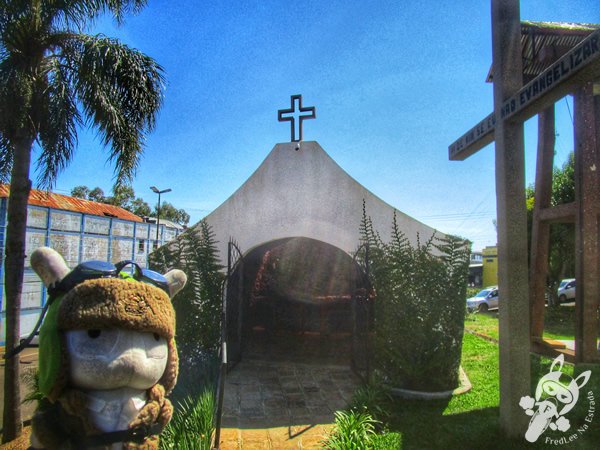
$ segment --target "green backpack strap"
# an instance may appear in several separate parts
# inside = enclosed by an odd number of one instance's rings
[[[49,307],[40,330],[39,343],[39,389],[45,396],[49,396],[51,391],[60,372],[61,358],[61,342],[57,324],[57,319],[61,301],[63,296],[61,296],[53,300]]]

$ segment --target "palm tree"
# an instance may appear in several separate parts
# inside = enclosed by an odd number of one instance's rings
[[[72,159],[77,143],[77,132],[80,126],[86,125],[97,129],[105,146],[109,149],[109,160],[115,164],[116,186],[128,183],[134,174],[142,153],[144,137],[154,128],[157,113],[162,103],[163,70],[153,59],[106,36],[84,34],[102,14],[112,14],[120,24],[125,14],[141,11],[147,0],[0,0],[0,180],[10,182],[5,268],[6,314],[6,351],[10,352],[20,338],[19,322],[25,251],[25,239],[28,197],[31,189],[30,166],[32,149],[35,144],[40,149],[37,164],[39,186],[50,188],[60,172]],[[16,438],[21,432],[19,389],[19,359],[15,357],[6,361],[3,436],[5,442]]]

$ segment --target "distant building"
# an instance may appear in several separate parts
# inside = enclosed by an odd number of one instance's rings
[[[470,263],[473,264],[481,264],[483,260],[483,253],[481,252],[472,252],[470,256]]]
[[[482,260],[483,268],[483,285],[484,287],[496,285],[498,284],[498,252],[496,246],[488,246],[482,250],[483,262]]]
[[[474,287],[481,287],[483,278],[483,254],[480,252],[472,252],[471,254],[469,268],[469,275],[468,280],[469,286]]]
[[[142,217],[143,221],[147,223],[152,225],[152,229],[154,230],[154,234],[149,237],[154,239],[152,243],[152,248],[150,249],[150,253],[155,250],[164,243],[168,242],[176,237],[187,228],[175,222],[165,219],[160,219],[159,228],[160,228],[159,237],[159,241],[156,241],[156,218],[152,217]]]
[[[32,190],[29,199],[27,223],[25,273],[22,297],[21,334],[26,336],[32,330],[46,301],[46,292],[37,276],[29,266],[29,255],[37,248],[43,246],[51,247],[60,253],[71,269],[84,260],[101,260],[113,262],[132,260],[141,266],[146,267],[149,253],[166,242],[174,238],[182,231],[183,227],[166,220],[160,220],[158,241],[156,238],[156,223],[151,223],[132,213],[119,207],[39,190]],[[0,183],[0,251],[5,254],[6,233],[9,186]],[[0,298],[1,316],[0,345],[4,345],[5,327],[4,278],[4,259],[0,263]]]

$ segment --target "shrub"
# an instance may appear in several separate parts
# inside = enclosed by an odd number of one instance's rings
[[[466,306],[465,300],[470,250],[469,242],[453,236],[439,237],[435,234],[423,244],[418,235],[415,248],[400,230],[394,213],[391,242],[384,242],[374,228],[363,204],[363,218],[360,231],[362,239],[369,247],[370,274],[375,292],[375,313],[374,366],[386,381],[397,387],[431,391],[452,389],[457,386]]]
[[[391,400],[391,396],[388,389],[383,385],[379,383],[371,383],[359,387],[355,392],[349,405],[349,410],[358,411],[368,411],[376,420],[384,421],[390,416],[389,407]]]
[[[202,220],[197,228],[189,229],[168,245],[161,247],[151,254],[149,259],[151,268],[163,272],[175,268],[183,270],[189,279],[184,289],[177,295],[174,304],[177,315],[177,335],[180,351],[189,357],[196,356],[197,351],[217,350],[219,344],[222,284],[224,276],[220,266],[214,233],[208,223]]]
[[[213,389],[217,384],[221,360],[216,352],[204,352],[197,354],[194,360],[190,361],[186,358],[180,359],[178,381],[170,397],[173,403],[182,401],[188,397],[195,398],[201,395],[207,389]]]
[[[26,388],[27,393],[22,400],[22,404],[34,402],[38,403],[44,398],[44,394],[40,391],[39,386],[39,371],[34,368],[28,368],[23,371],[22,376],[22,380]]]
[[[377,435],[373,440],[373,450],[383,450],[402,449],[402,443],[401,434],[396,432],[390,432]]]
[[[323,441],[323,448],[330,450],[367,450],[373,448],[373,444],[377,437],[375,430],[376,426],[379,422],[373,418],[367,411],[360,412],[355,410],[349,411],[335,411],[335,423],[334,430],[327,439]]]
[[[151,254],[149,260],[151,268],[162,273],[174,268],[183,270],[188,278],[187,284],[178,294],[173,303],[176,313],[176,334],[180,363],[180,373],[178,383],[173,394],[174,398],[182,398],[189,395],[195,397],[203,390],[207,383],[214,384],[218,368],[217,355],[220,339],[220,322],[222,303],[222,284],[224,277],[219,264],[218,252],[213,232],[209,224],[203,220],[198,227],[186,231],[169,244],[161,247]]]
[[[161,435],[160,446],[161,449],[191,450],[210,450],[211,446],[212,434],[214,430],[213,423],[213,414],[215,401],[212,389],[206,389],[201,395],[192,400],[192,397],[188,397],[176,406],[176,410],[170,422]]]

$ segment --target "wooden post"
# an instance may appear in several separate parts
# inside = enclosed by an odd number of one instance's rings
[[[500,368],[500,426],[509,438],[523,438],[530,418],[519,405],[520,398],[530,394],[530,334],[528,290],[527,223],[525,197],[524,142],[523,123],[519,120],[513,121],[509,119],[496,121],[496,175],[498,230],[499,292],[501,304],[499,308]],[[519,0],[492,0],[493,69],[494,73],[494,108],[497,119],[503,117],[502,110],[505,100],[517,93],[522,86],[522,63]]]
[[[552,177],[553,169],[555,138],[555,109],[553,104],[538,115],[538,140],[535,189],[535,201],[533,213],[531,247],[530,276],[529,275],[530,290],[531,337],[542,338],[544,325],[545,297],[549,258],[550,222],[541,220],[541,214],[543,210],[551,206]]]
[[[576,236],[576,353],[575,357],[577,362],[592,362],[598,359],[597,341],[598,333],[598,312],[600,292],[600,253],[599,244],[600,178],[600,95],[594,96],[593,82],[588,82],[576,92],[574,98],[575,120],[575,173],[576,203],[578,207],[575,230]]]

